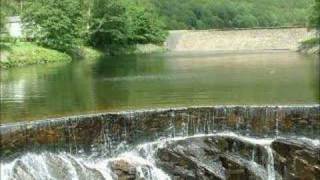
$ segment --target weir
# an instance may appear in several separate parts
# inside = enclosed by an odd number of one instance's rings
[[[197,179],[204,177],[211,179],[229,179],[233,177],[260,179],[285,179],[306,177],[305,173],[295,171],[298,166],[309,173],[307,178],[320,178],[320,105],[300,106],[222,106],[151,110],[128,112],[97,114],[4,125],[0,126],[1,138],[1,176],[6,178],[15,177],[19,179],[27,179],[31,177],[38,179],[44,179],[52,177],[58,179],[64,178],[71,179],[116,179],[121,176],[130,179],[171,179],[175,177]],[[63,174],[57,173],[65,169]]]
[[[302,42],[309,39],[316,37],[316,32],[312,30],[305,28],[287,27],[289,28],[273,28],[239,29],[229,29],[223,30],[219,29],[207,30],[183,30],[171,31],[166,43],[167,48],[172,51],[181,52],[225,51],[249,51],[282,50],[287,50],[294,51],[298,50]]]

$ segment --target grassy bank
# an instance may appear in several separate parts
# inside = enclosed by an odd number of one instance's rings
[[[73,59],[68,54],[59,52],[59,51],[49,49],[41,47],[33,43],[27,42],[14,42],[16,43],[10,42],[12,43],[1,43],[0,46],[1,53],[0,64],[0,68],[5,68],[18,67],[28,65],[41,64],[52,63],[65,62],[69,62]]]
[[[159,53],[167,51],[166,47],[164,46],[157,45],[151,44],[139,44],[135,46],[135,49],[133,53],[136,54],[146,54],[155,53]]]
[[[150,44],[141,44],[122,46],[112,46],[111,48],[103,50],[101,51],[104,51],[105,55],[110,56],[128,55],[137,54],[135,55],[144,54],[160,53],[168,51],[164,45],[159,45],[148,43]]]
[[[87,46],[83,46],[73,51],[69,54],[46,48],[37,45],[37,44],[30,42],[2,42],[0,45],[0,68],[5,69],[15,67],[20,67],[28,65],[44,64],[49,63],[69,62],[73,60],[82,60],[80,59],[89,60],[96,59],[100,58],[106,54],[96,49]],[[144,54],[162,52],[166,51],[164,47],[150,44],[145,45],[138,45],[123,49],[117,53],[121,54]]]
[[[320,39],[318,36],[317,38],[313,38],[305,41],[301,43],[301,46],[299,47],[299,51],[304,53],[311,54],[319,54],[320,52]]]
[[[30,42],[8,42],[4,43],[0,43],[0,68],[5,69],[15,67],[20,67],[28,65],[44,64],[49,63],[54,63],[69,62],[73,60],[85,59],[86,60],[95,59],[99,58],[104,55],[103,53],[90,47],[83,46],[75,50],[69,54],[46,48],[39,46],[34,43]]]
[[[73,59],[79,59],[77,60],[81,59],[88,60],[97,59],[105,55],[103,52],[88,46],[81,46],[81,47],[76,49],[71,52]]]

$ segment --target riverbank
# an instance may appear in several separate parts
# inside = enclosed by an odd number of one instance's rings
[[[74,50],[69,54],[50,49],[43,47],[31,42],[8,42],[0,44],[0,69],[6,69],[16,67],[21,67],[31,65],[53,63],[70,62],[77,59],[83,59],[87,60],[98,59],[108,54],[96,49],[87,46],[83,46],[79,48]],[[165,52],[167,49],[163,46],[156,45],[152,44],[139,44],[126,49],[117,53],[126,54],[145,54]]]
[[[27,42],[17,42],[13,43],[9,42],[11,43],[1,43],[1,49],[0,68],[4,68],[4,69],[8,68],[26,66],[26,65],[43,64],[50,63],[69,62],[72,60],[71,56],[65,53],[59,52],[58,51],[41,47],[33,43]]]
[[[103,52],[89,47],[83,46],[69,54],[63,53],[53,50],[41,47],[32,42],[2,43],[1,46],[1,55],[0,68],[4,68],[19,67],[27,65],[63,62],[69,62],[73,59],[96,59],[105,55],[132,54],[142,54],[159,53],[168,51],[177,52],[205,52],[238,51],[256,51],[277,50],[298,51],[302,53],[315,54],[319,52],[319,48],[309,48],[310,44],[318,43],[314,39],[316,32],[313,30],[309,30],[306,28],[271,28],[267,29],[239,29],[217,30],[191,30],[171,31],[166,41],[163,46],[151,44],[141,44],[128,47],[112,52],[113,53]]]
[[[313,54],[315,55],[320,53],[320,39],[319,37],[317,38],[313,38],[305,41],[301,43],[301,45],[299,49],[299,52],[307,54]]]
[[[0,69],[6,69],[16,67],[21,67],[29,65],[44,64],[53,63],[70,62],[74,59],[95,59],[100,57],[104,55],[103,53],[90,47],[84,47],[86,46],[81,47],[73,52],[69,54],[57,51],[57,50],[50,49],[43,47],[31,42],[7,42],[0,44],[1,48],[0,53],[1,51],[0,60]]]

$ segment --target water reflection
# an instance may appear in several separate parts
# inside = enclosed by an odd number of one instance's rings
[[[1,71],[1,123],[35,119],[93,112],[124,110],[146,108],[225,104],[312,104],[319,103],[319,60],[314,57],[308,57],[290,52],[280,52],[278,53],[249,53],[227,54],[171,54],[117,57],[110,57],[95,61],[81,61],[70,64],[42,65]]]

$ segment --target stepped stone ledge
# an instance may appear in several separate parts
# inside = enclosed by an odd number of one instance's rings
[[[19,153],[29,151],[39,151],[43,149],[54,151],[66,151],[71,153],[86,152],[90,153],[95,152],[100,152],[112,156],[118,149],[119,144],[134,145],[145,142],[153,141],[162,137],[191,136],[197,134],[208,134],[223,131],[231,131],[247,136],[262,137],[299,136],[314,139],[319,139],[320,135],[320,105],[303,105],[299,106],[225,106],[197,107],[170,109],[151,110],[130,112],[108,113],[78,116],[21,123],[4,125],[0,125],[0,153],[1,159],[16,157]]]

